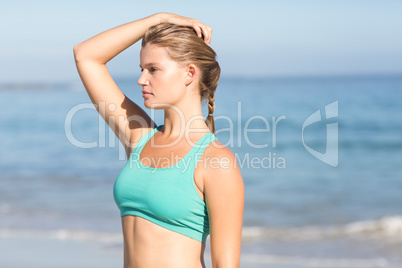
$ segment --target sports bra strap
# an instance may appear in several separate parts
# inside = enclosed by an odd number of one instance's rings
[[[212,132],[208,132],[210,133],[205,134],[203,138],[192,148],[190,152],[187,156],[192,158],[190,160],[191,168],[188,168],[189,171],[194,170],[194,169],[202,155],[207,146],[213,141],[218,139]],[[207,161],[207,158],[202,161]]]
[[[195,167],[197,163],[204,151],[207,146],[213,141],[219,139],[211,132],[209,132],[204,135],[190,150],[185,157],[186,158],[190,158],[191,166]],[[164,126],[162,125],[161,125],[143,135],[136,145],[133,151],[137,153],[141,151],[143,146],[147,143],[152,136]]]
[[[136,152],[142,148],[149,140],[163,125],[161,125],[155,128],[143,135],[137,143],[133,151],[133,152],[135,151]]]

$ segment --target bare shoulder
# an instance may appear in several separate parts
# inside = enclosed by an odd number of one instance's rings
[[[211,162],[218,162],[225,167],[231,165],[235,165],[235,161],[236,161],[235,155],[228,147],[223,144],[218,140],[214,140],[209,144],[205,151],[205,155],[207,158],[207,160],[214,160]]]
[[[208,185],[216,187],[223,186],[227,184],[234,186],[241,192],[244,187],[243,180],[239,166],[234,153],[227,147],[219,141],[217,140],[211,142],[208,146],[205,151],[205,158],[203,179],[204,179],[205,190],[208,191]]]

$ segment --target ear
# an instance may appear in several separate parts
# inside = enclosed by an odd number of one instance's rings
[[[198,75],[198,70],[197,66],[193,64],[189,64],[186,69],[186,78],[185,82],[186,86],[188,86],[195,80]]]

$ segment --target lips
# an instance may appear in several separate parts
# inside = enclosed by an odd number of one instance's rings
[[[145,94],[153,94],[144,90],[142,90],[142,93]]]

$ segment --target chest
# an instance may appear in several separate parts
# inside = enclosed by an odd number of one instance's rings
[[[116,202],[120,207],[128,207],[155,215],[161,218],[161,220],[174,219],[181,219],[186,217],[191,214],[198,215],[205,212],[206,208],[203,198],[197,189],[194,176],[196,172],[189,166],[192,166],[184,161],[180,161],[180,168],[177,163],[177,168],[172,168],[158,169],[145,166],[140,162],[138,157],[132,155],[116,179],[114,187],[114,194]]]

